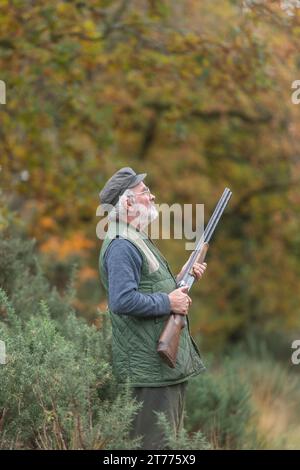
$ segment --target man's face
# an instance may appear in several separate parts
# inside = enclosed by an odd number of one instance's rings
[[[146,206],[146,207],[150,207],[153,202],[154,202],[155,198],[155,196],[151,193],[149,189],[144,183],[145,182],[141,182],[136,186],[132,188],[131,187],[131,191],[135,193],[135,198],[136,202],[137,202]]]
[[[158,212],[156,208],[154,203],[155,197],[150,191],[148,187],[142,182],[136,186],[130,189],[135,195],[132,208],[135,212],[135,215],[139,220],[141,227],[145,226],[152,222],[158,216]]]

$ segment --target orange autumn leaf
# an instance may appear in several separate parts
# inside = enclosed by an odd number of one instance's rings
[[[55,237],[51,237],[45,242],[41,246],[41,251],[45,253],[52,253],[58,259],[64,259],[70,256],[77,255],[84,255],[86,250],[88,250],[94,247],[94,242],[88,239],[81,233],[77,233],[65,240],[63,240],[56,236]]]
[[[39,222],[41,227],[42,228],[48,230],[55,229],[57,225],[54,219],[50,217],[46,216],[43,217],[42,216]]]

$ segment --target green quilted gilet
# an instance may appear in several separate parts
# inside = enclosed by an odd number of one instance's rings
[[[113,366],[114,372],[119,382],[124,382],[129,378],[131,385],[135,387],[149,386],[156,387],[177,384],[186,380],[190,377],[196,375],[205,369],[200,357],[198,349],[190,335],[188,323],[181,333],[176,365],[174,369],[165,364],[156,350],[159,337],[170,314],[161,317],[143,318],[134,317],[129,315],[116,314],[109,310],[112,326],[112,344]],[[108,293],[107,274],[104,267],[104,254],[109,245],[117,236],[129,240],[139,251],[143,258],[141,277],[138,290],[146,294],[150,293],[161,292],[169,293],[176,288],[176,281],[166,260],[151,240],[145,234],[122,222],[113,223],[111,222],[101,248],[99,260],[99,266],[102,283]]]

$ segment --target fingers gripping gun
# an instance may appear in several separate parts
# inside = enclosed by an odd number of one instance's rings
[[[181,276],[177,281],[177,288],[187,286],[189,292],[195,280],[193,273],[193,267],[196,262],[203,263],[209,246],[209,242],[226,207],[232,194],[232,192],[226,187],[219,200],[211,217],[195,249],[190,256],[188,263]],[[179,345],[180,335],[182,329],[186,324],[186,319],[184,315],[176,314],[171,314],[163,330],[158,342],[157,351],[162,358],[171,368],[175,368],[177,353]]]

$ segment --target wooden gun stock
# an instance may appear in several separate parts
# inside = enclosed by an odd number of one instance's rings
[[[171,315],[167,322],[159,339],[157,351],[161,357],[171,368],[175,368],[177,353],[179,345],[180,336],[181,330],[185,325],[185,319],[183,315],[175,314],[171,314]]]

